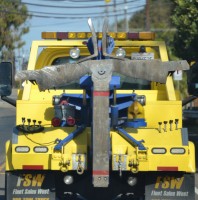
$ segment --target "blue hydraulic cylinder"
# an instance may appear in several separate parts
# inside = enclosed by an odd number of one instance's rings
[[[118,111],[119,109],[117,105],[113,105],[112,107],[111,105],[111,126],[113,127],[117,127],[118,125]]]
[[[130,143],[133,145],[136,145],[134,146],[138,147],[139,150],[146,150],[146,147],[141,143],[145,141],[144,140],[138,141],[130,135],[123,129],[118,127],[117,129],[119,134]]]
[[[85,127],[86,126],[82,125],[79,127],[71,133],[64,139],[59,142],[54,148],[54,150],[61,150],[61,148],[72,140],[76,137],[81,133],[84,131]]]

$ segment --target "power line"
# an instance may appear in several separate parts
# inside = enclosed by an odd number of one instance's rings
[[[32,6],[46,7],[57,8],[66,8],[75,9],[90,8],[94,8],[98,7],[97,8],[99,7],[102,8],[100,7],[105,8],[106,6],[106,5],[88,6],[60,6],[52,5],[33,3],[21,2],[21,3]],[[132,1],[128,1],[127,3],[137,2],[140,0],[130,0]],[[121,2],[122,3],[117,3],[117,5],[125,5],[125,3]],[[112,4],[110,4],[107,6],[111,7],[115,6]]]
[[[95,18],[100,17],[105,17],[105,13],[104,12],[92,13],[74,13],[76,14],[70,13],[57,13],[45,12],[33,11],[29,11],[29,14],[21,13],[13,11],[10,11],[6,9],[2,9],[1,7],[0,12],[3,13],[7,13],[20,15],[32,17],[43,18],[47,18],[64,19],[73,19],[86,18],[91,17]],[[132,10],[131,12],[127,12],[130,14],[131,13],[137,12],[133,10],[135,9],[139,9],[144,8],[144,5],[140,5],[140,6],[133,7],[133,6],[128,8],[128,10]],[[112,11],[113,14],[109,14],[109,17],[117,16],[121,16],[125,14],[119,12],[123,10],[117,10],[115,14],[115,11]]]
[[[29,14],[25,14],[17,12],[2,10],[0,10],[1,13],[5,13],[14,14],[27,16],[31,17],[46,18],[64,19],[78,19],[85,18],[87,19],[89,17],[97,18],[101,17],[105,17],[105,12],[104,15],[92,16],[82,16],[76,17],[71,15],[67,17],[65,16],[66,17],[60,16],[61,17],[55,16],[50,16],[52,15],[46,16],[48,15],[43,16],[45,15]],[[118,16],[123,16],[124,14],[125,13],[121,13],[117,14],[114,14],[108,15],[109,17]],[[137,12],[138,11],[132,11],[130,12],[127,13],[130,14]],[[138,8],[142,7],[142,8],[145,6],[141,6]]]
[[[44,1],[53,1],[51,2],[63,1],[76,2],[93,2],[93,0],[41,0]],[[104,0],[94,0],[96,3],[96,1],[100,2],[104,2]]]
[[[72,24],[80,22],[78,21],[80,20],[76,21],[73,20],[68,22],[54,23],[41,25],[37,25],[31,26],[31,28],[35,28],[44,27],[54,26],[61,25]]]
[[[104,15],[104,12],[98,12],[86,13],[88,12],[84,13],[59,13],[55,12],[57,13],[47,12],[31,11],[28,12],[32,15],[37,14],[50,15],[50,17],[52,17],[51,15],[58,15],[65,16],[69,16],[76,15],[74,16],[79,15]],[[132,7],[128,7],[127,10],[136,9],[144,7],[144,5],[139,5],[141,6]],[[117,10],[116,11],[117,12],[124,11],[121,9]],[[111,13],[115,13],[115,11],[110,11],[108,12]]]

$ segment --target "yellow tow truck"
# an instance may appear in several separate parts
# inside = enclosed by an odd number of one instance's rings
[[[28,64],[28,70],[18,72],[14,78],[23,86],[18,91],[18,96],[16,102],[8,97],[11,93],[12,83],[12,65],[7,62],[1,63],[0,68],[0,84],[0,93],[2,99],[16,106],[16,125],[13,129],[12,137],[6,144],[6,200],[49,200],[76,199],[91,200],[95,199],[112,200],[121,199],[172,200],[195,199],[194,187],[195,163],[195,155],[194,144],[188,140],[188,129],[182,126],[182,103],[179,92],[175,90],[172,78],[173,72],[177,70],[188,70],[189,66],[186,61],[169,61],[164,41],[155,41],[155,34],[151,32],[128,33],[124,32],[107,32],[109,22],[105,19],[102,32],[96,33],[90,18],[88,22],[91,32],[42,32],[43,40],[33,41]]]

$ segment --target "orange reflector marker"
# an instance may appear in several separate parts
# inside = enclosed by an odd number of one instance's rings
[[[121,32],[117,33],[117,39],[127,39],[127,33],[125,32]]]
[[[42,32],[42,39],[57,39],[57,33],[55,32]]]
[[[88,38],[92,37],[92,33],[90,32],[87,33],[87,38]]]
[[[155,33],[151,32],[139,32],[139,39],[142,40],[140,39],[145,40],[154,40],[155,38]]]
[[[68,35],[68,39],[75,39],[76,37],[76,33],[74,32],[69,32]]]
[[[116,37],[116,33],[114,32],[109,32],[108,35],[113,38],[115,39]]]
[[[100,40],[102,37],[102,32],[98,32],[97,35],[97,36]]]
[[[22,166],[23,170],[43,170],[43,165],[24,165]]]
[[[77,34],[77,38],[81,39],[85,39],[86,37],[86,33],[84,32],[78,32]]]
[[[178,171],[178,167],[176,166],[171,166],[173,167],[167,166],[158,166],[157,169],[157,171]]]
[[[93,173],[93,175],[100,176],[105,176],[109,175],[109,171],[103,170],[94,170]]]
[[[109,91],[93,91],[93,96],[109,96]]]

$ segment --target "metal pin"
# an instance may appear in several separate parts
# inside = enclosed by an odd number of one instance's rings
[[[26,121],[24,117],[22,119],[23,127],[25,125],[25,121]]]
[[[171,120],[169,121],[170,127],[170,131],[172,131],[172,128],[173,120]]]
[[[37,120],[33,120],[33,123],[35,127],[36,121]]]
[[[41,127],[41,123],[43,122],[39,121],[38,120],[39,127]]]
[[[164,130],[166,133],[167,129],[167,121],[164,121]]]
[[[118,166],[119,172],[119,176],[122,177],[122,159],[121,155],[119,155]]]
[[[160,134],[161,132],[161,128],[162,122],[158,122],[159,126],[158,131],[159,129]]]
[[[32,119],[27,119],[28,125],[29,126],[30,126],[31,120]]]

